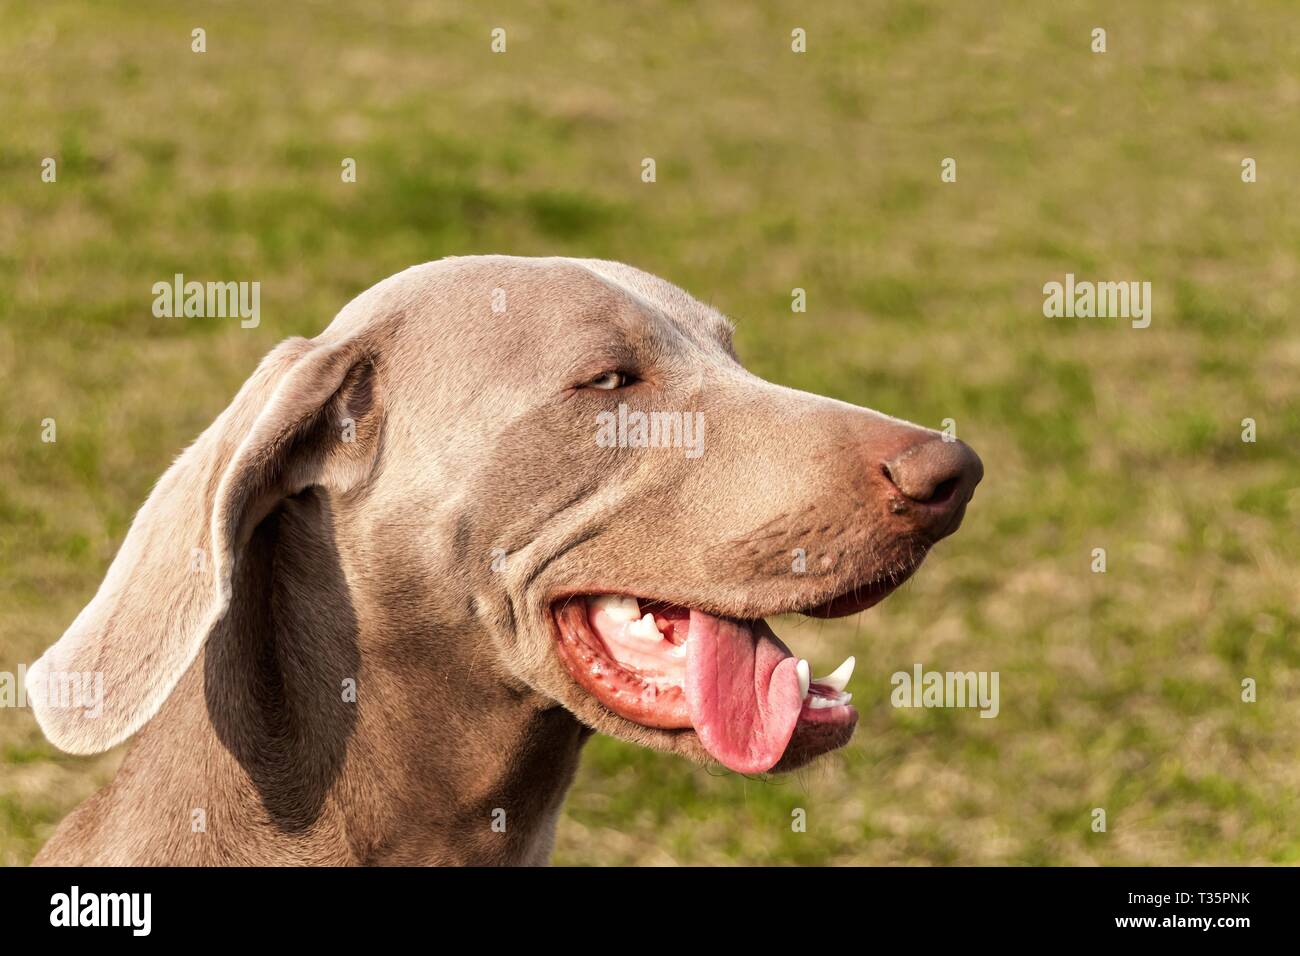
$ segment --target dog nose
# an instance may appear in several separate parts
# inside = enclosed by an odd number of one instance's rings
[[[957,530],[975,488],[983,476],[983,466],[979,457],[968,445],[958,440],[947,441],[938,436],[924,439],[882,464],[883,473],[902,497],[893,502],[893,512],[907,517],[921,531],[936,541]]]

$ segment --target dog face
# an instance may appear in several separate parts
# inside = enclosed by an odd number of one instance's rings
[[[438,421],[441,466],[430,472],[424,456],[396,449],[393,457],[410,466],[400,483],[445,500],[428,553],[453,556],[419,574],[462,582],[467,612],[458,626],[487,635],[497,667],[566,707],[591,727],[650,746],[719,761],[740,772],[793,768],[849,739],[858,716],[842,694],[845,673],[819,683],[762,620],[783,611],[827,616],[852,613],[878,602],[914,571],[933,542],[955,530],[982,471],[978,458],[964,445],[868,410],[769,384],[744,371],[732,349],[730,325],[718,314],[664,281],[617,263],[498,260],[493,267],[472,268],[456,286],[469,327],[457,332],[456,358],[385,389],[391,415],[411,416],[401,431],[429,435],[420,422]],[[440,379],[454,399],[417,397],[416,382]],[[493,290],[505,290],[502,310],[491,311]]]
[[[967,446],[878,413],[763,382],[738,364],[725,319],[665,281],[614,262],[487,257],[446,261],[406,271],[358,297],[315,341],[290,341],[272,353],[226,411],[162,480],[136,521],[97,598],[35,667],[33,676],[93,666],[108,673],[105,713],[95,726],[39,704],[37,715],[54,742],[78,753],[110,746],[150,718],[234,599],[232,571],[258,524],[287,498],[313,488],[327,494],[363,649],[399,631],[427,635],[452,672],[463,669],[557,702],[594,729],[745,772],[794,768],[850,739],[857,716],[843,692],[844,671],[818,681],[763,620],[786,611],[833,617],[870,607],[910,575],[934,542],[956,529],[983,468]],[[201,573],[186,558],[197,549],[212,558]],[[139,667],[141,641],[148,645],[148,667]]]

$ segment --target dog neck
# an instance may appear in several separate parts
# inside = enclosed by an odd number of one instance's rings
[[[433,621],[410,625],[411,611],[372,582],[348,588],[327,509],[317,497],[292,500],[259,527],[237,571],[231,608],[164,707],[142,732],[110,790],[77,812],[116,817],[100,822],[68,819],[72,829],[92,823],[101,834],[150,832],[151,839],[105,849],[100,861],[207,864],[532,864],[548,860],[558,815],[588,732],[570,713],[525,688],[509,686],[484,665],[484,634],[443,629]],[[43,863],[59,859],[56,836]]]

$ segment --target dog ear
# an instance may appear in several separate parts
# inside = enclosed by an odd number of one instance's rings
[[[230,602],[233,570],[258,523],[285,498],[314,485],[345,493],[366,480],[377,458],[380,410],[374,358],[356,342],[321,344],[293,338],[282,343],[265,358],[228,407],[162,476],[135,518],[94,599],[27,673],[28,694],[38,721],[49,740],[64,751],[81,754],[103,751],[130,736],[152,718],[190,665]],[[92,705],[69,706],[69,687],[84,687],[90,680],[100,696]]]

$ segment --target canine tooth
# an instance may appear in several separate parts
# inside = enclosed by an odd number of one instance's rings
[[[808,696],[810,684],[810,668],[808,662],[804,659],[799,659],[796,670],[799,682],[800,696],[801,700]]]
[[[637,599],[629,596],[605,594],[589,600],[592,611],[603,610],[610,620],[616,622],[633,622],[638,620],[641,616]]]
[[[634,620],[626,624],[625,633],[628,636],[654,641],[662,640],[662,635],[657,628],[652,614],[648,613],[638,620]]]
[[[816,695],[811,696],[807,702],[807,706],[811,709],[825,709],[845,705],[851,701],[853,695],[844,693],[840,693],[833,697],[823,697]]]
[[[836,670],[826,677],[816,678],[815,682],[829,687],[838,692],[843,692],[853,672],[855,665],[855,656],[849,656]]]

